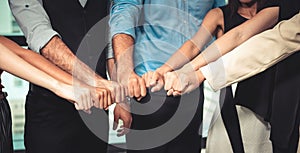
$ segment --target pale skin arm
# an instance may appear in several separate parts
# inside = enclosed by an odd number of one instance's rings
[[[191,69],[198,72],[199,68],[207,64],[216,60],[236,47],[251,37],[273,26],[277,22],[278,18],[279,11],[279,7],[269,7],[271,8],[266,8],[261,11],[257,14],[254,17],[233,29],[228,32],[221,37],[217,39],[214,43],[207,48],[199,55],[181,69]],[[184,94],[186,90],[191,84],[187,81],[180,81],[175,79],[180,79],[182,78],[173,77],[178,75],[175,70],[174,72],[169,72],[165,78],[170,82],[165,84],[165,90],[168,90],[168,93],[175,95]],[[196,72],[191,72],[192,74],[185,74],[188,76],[201,76],[199,75],[192,75]],[[185,82],[185,84],[177,85],[176,81],[177,82]],[[202,82],[203,81],[202,77],[197,79]],[[187,72],[184,70],[180,70],[177,72]],[[185,80],[188,77],[184,77]],[[177,91],[174,94],[173,91]]]
[[[271,8],[266,8],[261,11],[257,14],[254,17],[233,29],[224,34],[223,36],[219,38],[199,55],[194,59],[191,61],[192,67],[193,65],[194,70],[198,70],[199,68],[208,64],[216,60],[225,54],[229,52],[239,45],[241,44],[251,37],[266,30],[270,28],[276,24],[278,20],[279,11],[279,7],[269,7]]]
[[[109,81],[104,79],[98,75],[85,64],[76,57],[71,51],[58,36],[54,36],[46,45],[41,51],[42,55],[48,59],[53,63],[70,74],[73,74],[73,76],[87,84],[91,86],[94,86],[107,88],[111,91],[112,99],[116,102],[121,102],[125,99],[124,92],[124,88],[117,83],[112,81]],[[75,66],[76,68],[76,73],[75,70]]]
[[[72,91],[73,87],[56,80],[45,73],[34,67],[28,63],[12,52],[7,48],[1,44],[0,45],[0,68],[3,70],[13,74],[33,83],[39,85],[48,89],[52,91],[58,95],[68,100],[73,101],[86,101],[88,102],[84,104],[90,104],[92,100],[85,96],[90,94],[89,91],[82,91],[87,93],[88,94],[84,94],[77,99]],[[88,110],[89,105],[87,105],[82,107],[86,110]]]
[[[223,14],[220,8],[217,8],[210,10],[205,17],[203,21],[201,26],[195,35],[189,40],[184,43],[169,59],[165,64],[160,67],[154,72],[149,72],[143,75],[144,80],[145,78],[146,86],[149,87],[154,87],[150,90],[153,92],[160,90],[163,86],[164,84],[164,80],[163,75],[168,72],[170,72],[177,69],[181,67],[185,64],[189,62],[195,57],[198,55],[201,50],[212,38],[214,36],[223,34],[224,29],[223,20]]]
[[[107,108],[109,104],[110,105],[111,105],[113,101],[112,102],[111,96],[109,90],[108,90],[104,88],[97,88],[89,86],[83,83],[76,79],[72,79],[74,78],[69,74],[57,67],[40,55],[32,51],[22,48],[15,43],[8,39],[4,37],[0,36],[0,43],[6,47],[8,49],[15,54],[20,57],[33,67],[34,67],[43,72],[51,78],[57,80],[61,85],[66,87],[68,86],[70,91],[68,92],[73,92],[73,91],[76,86],[76,94],[80,95],[80,91],[87,90],[84,92],[89,92],[91,93],[90,97],[86,97],[86,99],[91,98],[94,102],[94,106],[98,108]],[[57,95],[61,96],[65,95],[59,94]],[[90,108],[92,106],[88,105],[86,105]],[[76,107],[80,109],[82,108]],[[81,88],[83,89],[78,89]]]

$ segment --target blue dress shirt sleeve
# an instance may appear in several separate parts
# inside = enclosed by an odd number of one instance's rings
[[[111,10],[111,17],[109,22],[111,30],[111,37],[112,37],[117,34],[122,33],[127,34],[131,36],[135,39],[135,29],[138,25],[142,7],[143,3],[144,3],[143,0],[113,0],[113,4]]]
[[[215,8],[226,5],[227,4],[226,0],[215,0],[214,2],[214,6],[213,7]]]

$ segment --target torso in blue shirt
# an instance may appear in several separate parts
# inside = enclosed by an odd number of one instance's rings
[[[139,21],[142,25],[135,29],[135,41],[134,56],[135,72],[140,76],[149,71],[154,71],[168,60],[171,56],[185,41],[193,36],[197,31],[204,17],[209,10],[215,7],[226,4],[224,0],[143,0],[143,8]],[[123,22],[119,22],[119,26],[121,26]],[[110,25],[115,27],[115,24]],[[129,0],[126,2],[130,3]],[[114,27],[111,29],[115,29]]]

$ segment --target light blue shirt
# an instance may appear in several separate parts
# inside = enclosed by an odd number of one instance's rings
[[[130,35],[135,39],[135,43],[133,56],[134,58],[135,72],[140,76],[149,71],[154,71],[168,60],[171,56],[184,42],[192,37],[197,31],[204,17],[209,10],[215,7],[225,5],[225,0],[113,0],[113,5],[111,11],[110,25],[111,29],[111,34],[112,38],[116,34],[122,33]]]

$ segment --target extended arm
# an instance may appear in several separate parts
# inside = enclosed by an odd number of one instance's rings
[[[222,9],[216,8],[209,11],[203,20],[203,21],[199,29],[195,35],[189,40],[184,43],[169,59],[166,63],[159,68],[158,67],[158,72],[162,72],[161,74],[175,70],[181,67],[185,64],[187,63],[200,53],[199,52],[205,47],[203,46],[207,45],[207,43],[211,41],[214,36],[217,36],[217,33],[223,33],[224,26],[223,23],[223,14],[221,10]]]
[[[85,110],[88,110],[92,105],[92,99],[90,99],[90,91],[85,88],[78,92],[79,95],[74,94],[73,89],[74,88],[70,85],[65,84],[59,81],[58,81],[45,73],[34,67],[12,52],[7,48],[1,44],[0,45],[0,68],[6,71],[22,78],[35,84],[39,85],[48,89],[52,91],[58,95],[68,100],[80,102],[76,104],[84,104],[79,106],[80,107]]]
[[[138,98],[139,99],[146,95],[146,90],[144,80],[140,77],[134,72],[134,68],[133,53],[134,49],[135,29],[138,25],[139,17],[140,19],[141,9],[143,4],[143,0],[115,0],[111,10],[111,17],[110,21],[112,40],[112,44],[116,65],[116,77],[117,81],[126,86],[128,90],[129,96]],[[122,25],[119,24],[122,23]]]
[[[76,88],[80,88],[76,94],[80,95],[88,92],[92,93],[94,93],[89,96],[95,101],[95,106],[99,108],[105,108],[112,103],[109,91],[105,89],[101,88],[95,88],[88,86],[76,79],[72,79],[74,78],[69,74],[57,67],[40,55],[32,51],[24,49],[19,46],[15,43],[8,39],[4,37],[0,36],[0,43],[6,48],[24,60],[32,67],[42,72],[41,77],[44,77],[46,73],[46,79],[50,79],[49,83],[53,82],[59,82],[53,84],[59,84],[59,86],[54,88],[56,91],[50,88],[50,90],[54,92],[58,95],[64,98],[67,96],[62,93],[72,93],[74,89],[70,87]],[[65,91],[59,90],[61,86],[66,87],[64,88],[68,87],[69,88],[64,90],[69,90],[70,91]],[[76,103],[83,104],[84,101],[83,101],[79,101]],[[32,82],[34,83],[39,85],[38,83]],[[93,105],[89,105],[90,108]],[[34,76],[41,74],[39,73]],[[71,100],[75,101],[75,99]],[[106,101],[103,100],[106,99]],[[35,74],[30,74],[33,75]],[[102,106],[104,107],[99,107]]]
[[[203,81],[203,77],[198,77],[202,74],[196,71],[201,67],[216,60],[220,57],[228,52],[254,35],[263,31],[272,26],[276,23],[278,18],[279,8],[277,7],[270,7],[264,9],[257,14],[252,18],[242,24],[231,30],[218,39],[211,45],[189,63],[179,70],[171,73],[169,72],[165,78],[165,79],[169,81],[165,84],[165,90],[172,90],[167,93],[172,93],[174,89],[176,96],[178,93],[183,94],[190,91],[195,88],[194,84],[197,83],[196,86]],[[222,74],[222,71],[213,71],[219,74]]]
[[[251,37],[273,26],[278,20],[279,11],[279,7],[270,7],[262,10],[251,19],[236,27],[229,31],[221,37],[219,38],[199,55],[194,59],[193,59],[191,63],[194,69],[195,70],[197,70],[201,67],[206,65],[207,64],[216,60],[236,47],[244,42]]]
[[[27,40],[29,47],[38,52],[41,51],[42,55],[48,59],[53,63],[78,79],[92,86],[103,87],[110,89],[114,98],[118,103],[124,99],[121,95],[123,95],[124,89],[120,87],[117,83],[110,81],[105,80],[99,76],[92,70],[75,56],[72,52],[64,43],[59,37],[58,33],[53,30],[51,26],[50,20],[47,14],[42,6],[38,0],[9,0],[11,9],[25,36]]]
[[[224,87],[243,80],[257,74],[261,72],[282,60],[291,55],[295,52],[300,50],[300,13],[299,13],[289,20],[283,21],[278,24],[272,29],[259,34],[253,37],[224,56],[214,63],[201,68],[203,74],[213,88],[217,90]],[[221,70],[224,72],[224,75],[218,75],[213,73],[212,69]],[[223,64],[214,64],[218,62]],[[221,78],[219,77],[224,76]]]
[[[134,43],[135,33],[135,27],[137,26],[141,11],[141,8],[143,4],[143,0],[114,0],[113,3],[114,4],[111,9],[111,15],[110,22],[112,41],[112,47],[113,47],[116,70],[115,79],[127,88],[131,97],[136,96],[134,97],[140,98],[146,95],[146,90],[143,81],[139,76],[134,73],[133,54]],[[123,135],[127,133],[131,125],[132,118],[130,113],[128,109],[130,107],[124,103],[124,105],[117,104],[114,111],[114,119],[115,123],[113,128],[116,129],[118,125],[119,119],[123,120],[124,125],[119,134],[119,135]],[[122,25],[119,24],[122,23]]]
[[[189,40],[184,43],[169,59],[165,64],[160,67],[154,72],[149,72],[143,75],[144,80],[145,78],[146,86],[148,87],[152,87],[151,91],[154,92],[159,90],[163,87],[164,83],[164,74],[165,74],[181,67],[185,64],[191,61],[194,57],[198,55],[199,53],[210,40],[215,36],[219,35],[223,33],[224,26],[223,21],[223,14],[221,10],[222,9],[216,8],[211,10],[210,10],[205,17],[202,23],[202,24],[196,34]]]

